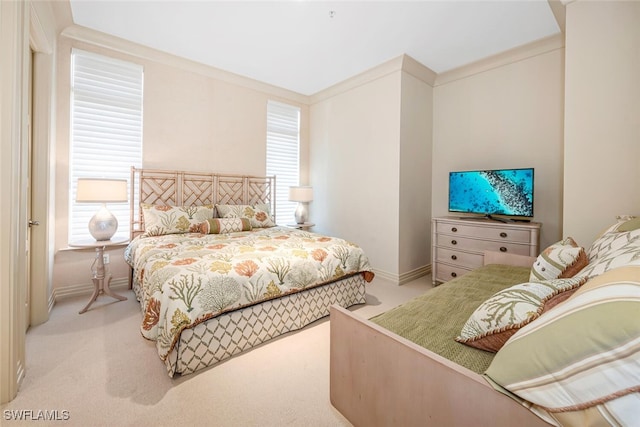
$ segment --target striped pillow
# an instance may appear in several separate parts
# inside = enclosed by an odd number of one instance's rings
[[[197,225],[197,229],[191,231],[207,234],[224,234],[233,232],[248,231],[252,230],[251,224],[249,218],[211,218]]]
[[[540,281],[559,278],[568,278],[572,277],[588,264],[588,259],[584,249],[577,244],[571,237],[567,238],[552,245],[545,249],[537,258],[531,270],[529,281]]]
[[[623,425],[636,425],[640,395],[640,266],[630,266],[615,269],[591,279],[562,304],[521,329],[508,341],[496,355],[485,374],[489,380],[546,412],[563,425],[597,425],[586,420],[596,420],[605,424],[611,420]]]

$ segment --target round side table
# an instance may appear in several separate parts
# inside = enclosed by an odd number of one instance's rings
[[[112,238],[114,239],[103,241],[90,240],[73,242],[69,243],[69,247],[76,248],[94,248],[96,252],[96,258],[92,266],[92,279],[94,286],[94,291],[89,301],[86,305],[78,314],[82,314],[88,310],[91,305],[95,302],[100,294],[104,294],[121,301],[127,300],[127,298],[113,292],[109,287],[111,279],[111,274],[106,271],[104,260],[104,251],[106,247],[126,244],[130,240],[127,238]]]

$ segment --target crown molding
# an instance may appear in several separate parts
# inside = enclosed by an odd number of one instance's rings
[[[29,4],[30,42],[32,49],[36,52],[47,54],[53,54],[53,44],[55,41],[49,39],[48,34],[52,34],[55,33],[55,29],[51,30],[51,28],[47,29],[48,24],[55,22],[52,8],[49,3],[37,2],[30,2]]]
[[[566,26],[566,7],[565,9],[566,2],[563,0],[547,0],[550,8],[552,12],[560,30],[564,35]]]
[[[407,73],[429,85],[434,86],[438,74],[427,67],[410,56],[406,54],[402,56],[402,70]]]
[[[565,39],[563,32],[558,34],[541,39],[515,48],[483,59],[461,67],[436,75],[435,87],[468,77],[497,68],[524,60],[533,57],[564,48]]]
[[[61,36],[77,41],[82,42],[130,56],[159,63],[193,72],[233,84],[265,93],[301,104],[309,105],[309,97],[305,95],[220,69],[148,47],[114,36],[74,24],[62,30]]]
[[[434,84],[436,73],[409,56],[405,54],[403,54],[372,68],[327,88],[310,96],[310,104],[314,104],[338,95],[399,71],[403,71],[432,86]]]

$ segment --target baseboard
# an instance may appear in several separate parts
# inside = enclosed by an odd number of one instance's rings
[[[424,276],[430,274],[432,270],[431,264],[426,265],[405,273],[397,274],[387,272],[380,270],[375,269],[373,270],[376,276],[389,281],[393,283],[398,285],[402,285],[409,282]]]
[[[55,304],[55,288],[54,290],[50,295],[48,301],[48,312],[50,315],[52,311]]]
[[[399,284],[400,285],[404,284],[424,276],[430,274],[432,269],[431,268],[431,264],[426,265],[400,275]]]
[[[90,295],[94,289],[94,284],[79,284],[77,285],[71,285],[54,288],[53,295],[54,302],[58,300],[68,298],[85,295]],[[112,279],[109,287],[113,290],[129,290],[128,278],[125,278]]]

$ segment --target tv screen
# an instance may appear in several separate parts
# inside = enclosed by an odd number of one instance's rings
[[[450,172],[449,181],[449,212],[455,212],[481,214],[486,216],[497,215],[503,215],[523,217],[533,217],[534,179],[534,168],[523,168],[521,169],[504,169]]]

